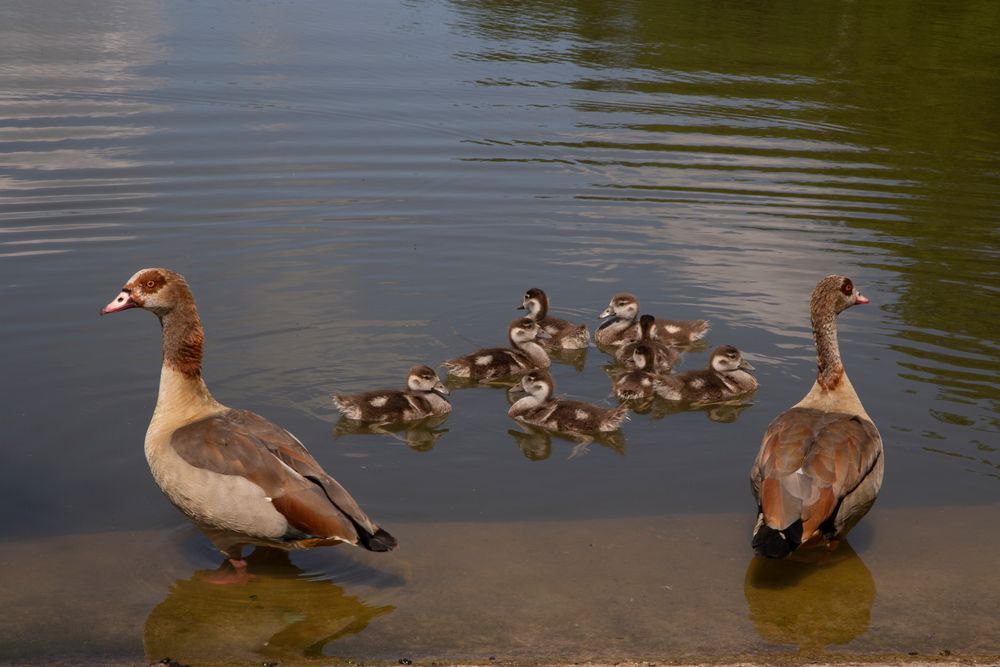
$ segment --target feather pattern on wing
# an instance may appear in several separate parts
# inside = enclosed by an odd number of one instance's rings
[[[764,436],[762,446],[751,472],[752,485],[766,524],[776,530],[783,530],[800,518],[803,524],[802,539],[806,541],[820,531],[833,532],[824,524],[835,519],[843,500],[858,488],[875,468],[881,452],[881,437],[872,422],[860,416],[805,408],[793,408],[778,416],[769,426]]]
[[[326,472],[293,435],[260,416],[248,411],[231,409],[176,429],[170,440],[170,446],[190,465],[224,475],[240,476],[261,487],[274,506],[295,530],[310,537],[333,538],[357,544],[360,530],[374,536],[379,530],[348,492]],[[297,538],[303,535],[288,535]]]

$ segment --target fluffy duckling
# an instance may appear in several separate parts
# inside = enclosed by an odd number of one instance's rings
[[[629,293],[619,293],[612,298],[608,306],[601,314],[600,318],[611,318],[602,324],[594,335],[598,345],[613,346],[617,347],[636,340],[640,337],[636,320],[639,309],[639,305],[635,296]],[[669,320],[658,318],[655,323],[658,342],[669,345],[687,345],[702,339],[708,333],[710,326],[706,320]]]
[[[635,400],[653,397],[655,386],[663,379],[653,371],[656,365],[656,352],[654,348],[644,343],[640,343],[634,346],[632,358],[630,363],[631,369],[616,375],[613,380],[614,393],[621,400]]]
[[[336,394],[331,398],[335,405],[348,419],[386,424],[415,421],[432,416],[444,415],[451,411],[452,406],[446,397],[449,393],[440,380],[434,369],[424,365],[419,365],[410,369],[407,380],[407,390],[377,390],[352,395]]]
[[[584,349],[588,347],[590,342],[589,330],[585,324],[576,325],[566,320],[554,317],[548,315],[549,301],[544,291],[538,288],[531,288],[526,292],[519,310],[527,310],[531,319],[535,320],[551,338],[545,343],[548,347],[567,349]]]
[[[753,370],[753,366],[743,358],[742,352],[730,345],[724,345],[714,349],[710,357],[710,363],[707,368],[689,371],[676,375],[661,377],[655,389],[655,393],[662,398],[673,401],[685,401],[693,403],[704,403],[732,399],[757,390],[758,382],[748,371]]]
[[[584,435],[594,433],[607,433],[617,430],[627,417],[628,410],[624,405],[613,408],[604,408],[585,402],[558,398],[554,397],[555,383],[550,373],[542,369],[534,369],[522,377],[521,386],[529,395],[515,402],[508,411],[508,416],[525,423],[559,433]]]
[[[444,361],[443,365],[453,376],[480,381],[490,381],[515,375],[534,368],[548,368],[551,362],[547,353],[535,339],[548,336],[530,316],[512,320],[507,333],[512,348],[495,348],[483,349],[465,356]]]
[[[644,314],[639,319],[639,339],[634,342],[622,345],[616,352],[617,361],[629,368],[634,368],[633,356],[637,346],[643,344],[653,349],[655,356],[655,363],[653,371],[659,373],[669,373],[679,358],[679,354],[676,350],[656,340],[656,320],[652,315]]]

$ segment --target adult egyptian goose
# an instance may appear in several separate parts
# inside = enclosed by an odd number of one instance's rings
[[[595,340],[599,345],[615,347],[635,341],[641,337],[636,319],[639,311],[639,305],[636,297],[629,293],[618,293],[612,297],[607,308],[600,314],[600,318],[609,318],[595,331]],[[669,320],[656,317],[656,339],[663,344],[672,345],[687,345],[703,339],[711,328],[707,320]]]
[[[171,502],[200,527],[240,573],[247,567],[240,555],[243,545],[263,545],[291,550],[346,542],[373,551],[389,551],[397,545],[394,537],[376,525],[342,486],[326,473],[295,436],[256,414],[223,406],[211,394],[201,376],[203,332],[191,289],[181,275],[163,268],[141,269],[128,280],[117,297],[101,310],[102,315],[140,307],[157,315],[162,326],[163,358],[157,401],[145,440],[145,453],[155,481]]]
[[[756,390],[759,385],[757,380],[749,371],[754,369],[737,348],[731,345],[724,345],[716,348],[711,353],[708,367],[660,377],[655,388],[655,393],[662,398],[672,401],[681,401],[699,404],[728,400],[744,396]]]
[[[467,355],[442,362],[443,366],[454,376],[482,382],[507,379],[534,368],[548,368],[552,363],[546,351],[538,343],[536,339],[549,336],[539,326],[537,322],[529,317],[522,317],[514,320],[508,326],[508,337],[511,347],[482,349]]]
[[[332,397],[334,404],[348,419],[383,424],[411,422],[431,417],[448,414],[453,408],[447,398],[449,393],[440,380],[435,370],[425,365],[411,367],[407,379],[407,390],[375,390],[352,395],[344,394],[336,394]]]
[[[555,383],[550,373],[543,369],[534,369],[522,377],[522,388],[529,395],[518,400],[509,408],[508,416],[522,422],[559,433],[584,435],[601,432],[605,433],[617,430],[627,418],[628,409],[625,405],[607,408],[584,402],[554,397]]]
[[[527,310],[529,314],[550,337],[543,342],[543,346],[565,349],[586,349],[589,345],[591,339],[586,324],[575,324],[564,319],[553,317],[548,314],[549,305],[548,298],[544,291],[538,288],[530,288],[525,294],[519,310]]]
[[[884,460],[882,438],[863,406],[846,374],[840,357],[836,328],[836,316],[851,306],[869,303],[848,277],[831,275],[818,282],[811,299],[811,319],[817,354],[817,378],[809,392],[800,402],[774,419],[767,429],[750,475],[753,492],[758,504],[758,517],[753,531],[752,546],[757,554],[771,558],[783,558],[800,547],[824,543],[832,547],[866,514],[876,499],[883,479]]]

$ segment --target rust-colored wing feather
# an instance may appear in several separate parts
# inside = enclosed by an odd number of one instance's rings
[[[778,416],[769,426],[763,438],[762,445],[751,472],[752,486],[767,525],[777,530],[784,530],[798,519],[802,520],[802,542],[814,536],[828,519],[833,517],[842,499],[856,488],[872,470],[879,456],[881,438],[873,424],[863,417],[804,408],[793,408]]]
[[[336,538],[355,543],[367,536],[359,535],[358,526],[372,536],[379,530],[345,489],[326,473],[300,442],[288,432],[256,414],[240,410],[230,410],[190,424],[175,431],[170,444],[188,464],[222,474],[241,476],[262,487],[276,509],[284,515],[290,524],[307,536],[323,538]]]

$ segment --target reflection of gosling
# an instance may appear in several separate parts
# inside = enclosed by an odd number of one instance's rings
[[[758,387],[758,382],[748,371],[753,370],[753,366],[748,363],[738,349],[730,345],[724,345],[713,350],[708,368],[689,371],[677,375],[661,377],[655,390],[657,395],[667,400],[703,403],[733,399],[755,391]]]
[[[639,319],[639,338],[634,342],[623,345],[616,351],[616,360],[627,367],[634,367],[633,355],[636,348],[639,344],[644,344],[653,349],[655,354],[655,358],[652,370],[658,373],[669,373],[679,358],[679,352],[657,340],[656,321],[652,315],[644,314]]]
[[[612,298],[608,306],[601,314],[601,318],[611,318],[600,326],[594,335],[598,345],[619,346],[636,339],[638,326],[636,319],[639,309],[638,301],[634,295],[627,293],[619,293]],[[708,333],[710,326],[706,320],[671,320],[656,318],[658,338],[662,343],[676,345],[687,345],[702,339]]]
[[[551,364],[549,356],[535,339],[547,336],[533,319],[526,317],[512,320],[507,333],[512,348],[497,348],[483,349],[465,356],[444,361],[443,365],[453,376],[482,381],[493,380],[512,376],[533,368],[548,368]]]
[[[413,421],[449,413],[452,407],[446,397],[449,392],[442,384],[436,372],[428,366],[420,365],[410,369],[407,380],[408,391],[394,390],[377,390],[351,395],[337,394],[332,397],[335,405],[348,419],[378,423],[396,423]]]
[[[641,342],[633,348],[632,361],[633,369],[620,373],[614,377],[613,384],[615,395],[621,400],[636,400],[652,397],[657,383],[662,381],[662,377],[657,375],[652,371],[656,363],[656,354],[655,349]]]
[[[508,411],[508,416],[525,423],[561,433],[585,435],[600,432],[608,433],[617,430],[627,417],[627,408],[623,406],[612,408],[603,408],[586,402],[554,398],[555,381],[547,370],[536,369],[522,377],[522,387],[529,395],[515,402]]]
[[[527,309],[530,317],[535,320],[550,337],[546,344],[551,347],[565,349],[583,349],[588,347],[590,340],[589,332],[585,324],[576,325],[566,320],[554,317],[548,315],[549,302],[546,293],[538,288],[531,288],[526,293],[519,309]]]

